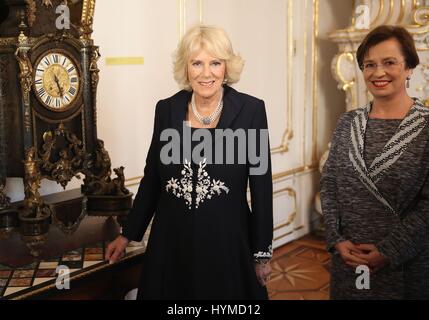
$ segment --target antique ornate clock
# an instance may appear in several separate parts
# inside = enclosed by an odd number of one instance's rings
[[[36,63],[35,67],[34,88],[35,95],[41,104],[50,110],[61,112],[73,105],[73,103],[78,96],[80,85],[79,80],[81,76],[77,62],[72,58],[68,56],[66,52],[56,50],[52,50],[41,56]]]
[[[38,255],[45,240],[51,222],[56,223],[66,233],[74,232],[85,214],[125,216],[131,205],[131,194],[124,186],[123,167],[114,170],[118,177],[111,179],[111,163],[103,142],[97,138],[96,119],[96,93],[99,77],[98,61],[100,54],[91,37],[95,0],[4,0],[0,8],[0,192],[0,234],[6,235],[17,228],[33,254]],[[82,211],[72,218],[62,215],[46,205],[39,193],[40,183],[43,178],[53,180],[65,187],[72,178],[84,176],[82,188],[83,200]],[[22,177],[24,182],[25,200],[18,205],[12,204],[4,191],[7,177]],[[66,6],[70,14],[70,28],[58,28],[57,6]]]

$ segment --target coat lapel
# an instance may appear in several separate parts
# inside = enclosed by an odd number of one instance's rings
[[[186,119],[188,104],[190,100],[192,95],[191,91],[182,90],[171,98],[171,106],[170,110],[172,127],[179,131],[182,136],[183,129],[183,123]]]
[[[239,96],[238,92],[234,89],[228,86],[224,86],[224,104],[222,112],[218,123],[216,129],[224,129],[231,128],[232,123],[237,116],[240,112],[243,106],[243,100]]]
[[[182,90],[171,98],[171,108],[170,112],[172,128],[176,129],[179,133],[180,141],[179,140],[181,150],[186,149],[188,154],[191,147],[191,143],[190,138],[191,132],[190,128],[186,127],[185,132],[183,123],[186,119],[188,104],[192,96],[192,91],[188,91]],[[238,92],[234,89],[225,85],[224,88],[224,94],[223,99],[224,103],[222,112],[219,119],[216,129],[225,129],[230,128],[234,120],[240,112],[243,106],[243,102]],[[216,135],[216,140],[223,136],[221,135]]]
[[[407,116],[403,120],[395,133],[376,157],[368,169],[364,159],[365,135],[368,118],[372,105],[371,103],[362,108],[357,110],[351,124],[350,137],[349,158],[359,178],[366,188],[384,205],[388,208],[390,212],[397,214],[397,213],[378,189],[376,184],[382,177],[402,155],[410,144],[420,133],[426,125],[427,122],[425,116],[429,115],[429,109],[424,106],[421,102],[416,99]]]
[[[223,129],[230,128],[232,122],[237,116],[241,110],[243,105],[243,101],[241,100],[237,91],[231,87],[224,85],[224,97],[223,95],[224,104],[223,109],[216,129]],[[185,121],[189,102],[192,96],[192,92],[183,90],[179,92],[179,93],[172,97],[171,116],[171,120],[174,128],[182,131],[183,127],[183,121]]]

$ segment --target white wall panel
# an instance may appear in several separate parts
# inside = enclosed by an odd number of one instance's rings
[[[122,165],[126,167],[126,177],[130,178],[142,175],[142,168],[144,164],[152,133],[155,105],[158,100],[168,97],[178,90],[172,75],[172,53],[175,49],[178,41],[178,18],[179,10],[177,2],[170,0],[156,1],[126,0],[127,5],[118,6],[114,1],[98,1],[94,21],[94,40],[100,47],[100,51],[103,57],[119,57],[144,56],[144,65],[113,65],[107,66],[104,59],[100,59],[100,79],[98,95],[98,136],[103,139],[112,159],[112,166],[116,167]]]

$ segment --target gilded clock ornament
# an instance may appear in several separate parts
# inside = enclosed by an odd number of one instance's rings
[[[35,0],[26,0],[27,6],[27,18],[28,24],[31,28],[32,27],[36,20],[36,13],[37,9]]]
[[[29,103],[29,94],[31,89],[32,83],[32,65],[30,60],[28,56],[28,50],[21,48],[16,48],[15,55],[19,65],[20,70],[19,77],[22,93],[24,99],[24,103],[27,104]]]
[[[5,185],[4,181],[0,182],[0,209],[4,209],[9,207],[10,205],[10,199],[9,197],[5,195],[4,191]]]
[[[51,177],[55,181],[65,188],[68,182],[74,177],[80,178],[79,173],[84,160],[84,153],[83,142],[77,138],[77,136],[66,128],[64,124],[60,123],[59,127],[54,132],[45,132],[43,136],[44,142],[41,149],[39,152],[40,158],[42,161],[42,168],[47,176]],[[58,148],[58,139],[62,139],[62,147]],[[53,158],[58,160],[54,161],[53,162]]]
[[[52,0],[42,0],[42,4],[47,7],[53,7]]]

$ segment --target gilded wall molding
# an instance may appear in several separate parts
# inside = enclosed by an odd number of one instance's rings
[[[179,41],[181,40],[185,33],[187,29],[187,12],[186,7],[189,2],[189,0],[178,0],[178,25]],[[203,0],[195,0],[198,1],[198,19],[199,23],[203,23]]]
[[[317,142],[318,120],[318,54],[317,56],[318,49],[318,45],[317,41],[319,30],[319,0],[313,0],[313,35],[312,42],[313,46],[312,51],[312,68],[313,72],[312,85],[312,93],[313,97],[312,104],[312,121],[313,119],[312,128],[312,162],[310,166],[314,166],[317,162]]]
[[[279,197],[280,196],[285,195],[285,194],[293,199],[294,207],[294,211],[288,214],[286,219],[282,221],[281,221],[276,225],[274,226],[273,230],[275,231],[288,226],[293,223],[297,215],[297,205],[296,192],[293,188],[287,187],[274,191],[273,194],[273,198]]]
[[[274,226],[273,230],[274,232],[283,228],[285,228],[291,226],[296,219],[297,215],[298,217],[297,206],[296,191],[292,188],[288,187],[278,190],[274,191],[273,196],[274,198],[285,194],[293,198],[294,204],[294,211],[288,214],[286,219],[280,222]],[[273,242],[280,240],[296,231],[301,229],[305,226],[302,225],[298,225],[300,226],[293,227],[292,230],[287,231],[284,233],[273,238]]]
[[[338,89],[343,90],[346,94],[346,104],[355,106],[357,103],[357,99],[355,89],[354,87],[356,82],[355,72],[357,72],[355,60],[354,55],[350,52],[342,52],[344,53],[337,54],[332,61],[331,66],[331,71],[335,79],[338,83]]]
[[[294,23],[293,16],[293,1],[288,0],[287,11],[287,28],[286,32],[287,36],[288,51],[287,58],[287,67],[288,71],[287,80],[287,101],[286,110],[287,114],[286,123],[286,127],[282,136],[281,143],[276,147],[271,148],[271,154],[273,155],[278,153],[283,154],[289,151],[289,143],[293,138],[294,134],[292,126],[292,121],[293,117],[292,110],[293,97],[292,82],[292,61],[295,47],[293,35],[293,27]]]

